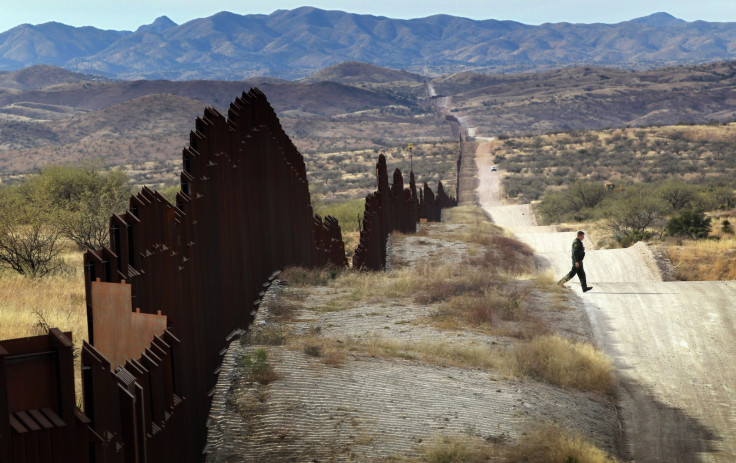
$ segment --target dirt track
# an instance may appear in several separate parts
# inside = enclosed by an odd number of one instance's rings
[[[663,281],[650,250],[642,244],[621,250],[594,250],[591,244],[597,237],[587,236],[585,266],[589,284],[595,289],[583,295],[576,277],[567,285],[582,298],[594,329],[597,342],[613,359],[619,375],[619,412],[622,419],[630,458],[638,462],[736,462],[736,312],[736,282],[685,282]],[[557,232],[554,227],[538,227],[528,205],[503,205],[499,192],[499,179],[503,172],[491,172],[491,141],[478,144],[476,156],[479,182],[478,200],[496,223],[507,228],[536,249],[540,261],[559,277],[570,269],[570,244],[574,238],[574,232]]]

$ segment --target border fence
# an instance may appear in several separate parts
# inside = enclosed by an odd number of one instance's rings
[[[81,350],[83,413],[77,403],[74,387],[74,350],[71,335],[52,328],[47,335],[0,342],[0,463],[53,462],[183,462],[204,460],[209,407],[223,356],[231,339],[250,325],[263,296],[280,269],[291,265],[313,267],[348,266],[339,223],[332,217],[321,218],[313,213],[303,158],[284,131],[264,94],[254,88],[231,103],[226,117],[207,107],[190,134],[189,146],[183,150],[183,168],[175,204],[148,188],[131,197],[128,211],[110,217],[110,246],[85,252],[84,261],[88,338]],[[367,197],[360,243],[352,262],[356,268],[385,269],[387,235],[394,230],[412,234],[419,219],[440,220],[440,209],[455,204],[439,184],[436,198],[426,183],[418,198],[412,171],[408,189],[398,168],[393,175],[393,187],[389,187],[385,157],[381,155],[377,166],[378,190]]]
[[[386,158],[381,153],[376,168],[378,190],[368,195],[366,199],[359,244],[353,256],[353,269],[383,270],[386,266],[386,248],[388,235],[395,230],[405,234],[416,233],[417,223],[424,219],[430,222],[440,222],[442,208],[457,206],[457,201],[446,194],[441,182],[438,182],[438,193],[436,197],[426,182],[418,198],[413,170],[410,174],[409,188],[404,188],[403,176],[400,170],[396,169],[393,174],[393,184],[389,188]]]

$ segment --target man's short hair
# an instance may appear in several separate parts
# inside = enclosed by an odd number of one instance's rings
[[[584,231],[578,231],[577,234],[577,236],[584,235],[585,235]]]

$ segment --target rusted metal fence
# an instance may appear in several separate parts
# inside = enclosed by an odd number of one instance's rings
[[[312,213],[304,160],[284,131],[262,92],[254,89],[231,104],[226,118],[210,107],[196,122],[196,130],[190,134],[190,146],[184,150],[180,189],[174,205],[147,188],[131,199],[129,212],[111,218],[111,247],[85,254],[90,320],[90,345],[84,345],[83,362],[86,369],[112,370],[115,376],[85,375],[85,391],[90,390],[90,418],[97,433],[125,436],[117,423],[103,422],[97,417],[132,415],[139,421],[132,426],[141,435],[135,440],[133,434],[105,450],[108,455],[119,454],[118,447],[135,443],[140,447],[127,453],[145,454],[155,462],[173,458],[171,452],[180,452],[183,462],[204,451],[211,390],[215,384],[223,350],[232,331],[249,327],[263,292],[276,271],[290,265],[306,266],[345,265],[344,246],[336,219],[329,217],[323,221]],[[144,314],[165,314],[167,330],[139,338],[129,351],[140,351],[140,360],[108,365],[103,361],[113,355],[98,349],[98,339],[115,335],[119,325],[110,322],[100,329],[93,294],[106,282],[130,287],[132,309]],[[97,389],[107,390],[122,384],[128,392],[121,401],[97,400]],[[137,416],[133,409],[146,399],[145,412]]]
[[[63,333],[54,328],[46,335],[27,338],[0,341],[0,462],[6,463],[47,462],[76,462],[85,463],[89,461],[89,446],[102,441],[88,426],[90,420],[76,408],[73,367],[73,347],[71,333]]]
[[[48,335],[0,342],[0,463],[53,462],[197,462],[206,456],[206,426],[211,398],[227,343],[242,330],[248,328],[263,296],[280,269],[290,265],[347,267],[340,227],[336,219],[313,215],[303,158],[286,135],[265,96],[255,88],[233,101],[226,117],[210,107],[198,118],[188,147],[184,149],[181,188],[174,205],[158,193],[146,188],[130,199],[129,211],[110,217],[110,245],[84,254],[84,265],[89,343],[83,342],[81,354],[84,414],[76,405],[71,334],[52,329]],[[418,219],[439,220],[442,208],[454,204],[439,184],[437,198],[426,184],[420,202],[412,171],[408,189],[399,170],[394,170],[393,185],[389,187],[385,157],[381,155],[377,167],[378,191],[367,196],[361,238],[352,263],[356,268],[385,269],[387,235],[393,231],[415,233]]]
[[[410,188],[404,188],[403,177],[399,169],[394,170],[393,185],[389,187],[385,155],[380,154],[376,168],[378,190],[366,197],[364,216],[361,229],[359,244],[353,256],[353,267],[357,269],[381,270],[386,268],[386,247],[388,236],[392,231],[399,231],[403,233],[415,233],[417,224],[420,219],[431,221],[441,221],[441,209],[457,205],[456,200],[445,193],[442,183],[438,181],[438,192],[437,197],[425,182],[423,192],[418,196],[413,172],[410,172]]]
[[[129,210],[110,219],[110,246],[87,252],[84,257],[89,343],[84,343],[81,351],[84,413],[76,409],[70,336],[52,331],[52,335],[0,343],[0,462],[68,461],[73,462],[182,462],[203,460],[209,402],[227,343],[236,332],[249,326],[262,296],[279,269],[289,265],[312,266],[347,265],[339,224],[333,217],[321,218],[313,214],[303,158],[282,129],[274,111],[261,91],[253,89],[231,103],[227,117],[208,107],[197,121],[182,159],[181,188],[174,204],[147,188],[131,198]]]

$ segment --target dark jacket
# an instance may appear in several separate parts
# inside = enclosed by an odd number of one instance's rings
[[[582,241],[577,238],[576,237],[572,244],[572,260],[573,264],[577,262],[582,263],[585,255],[585,249]]]

